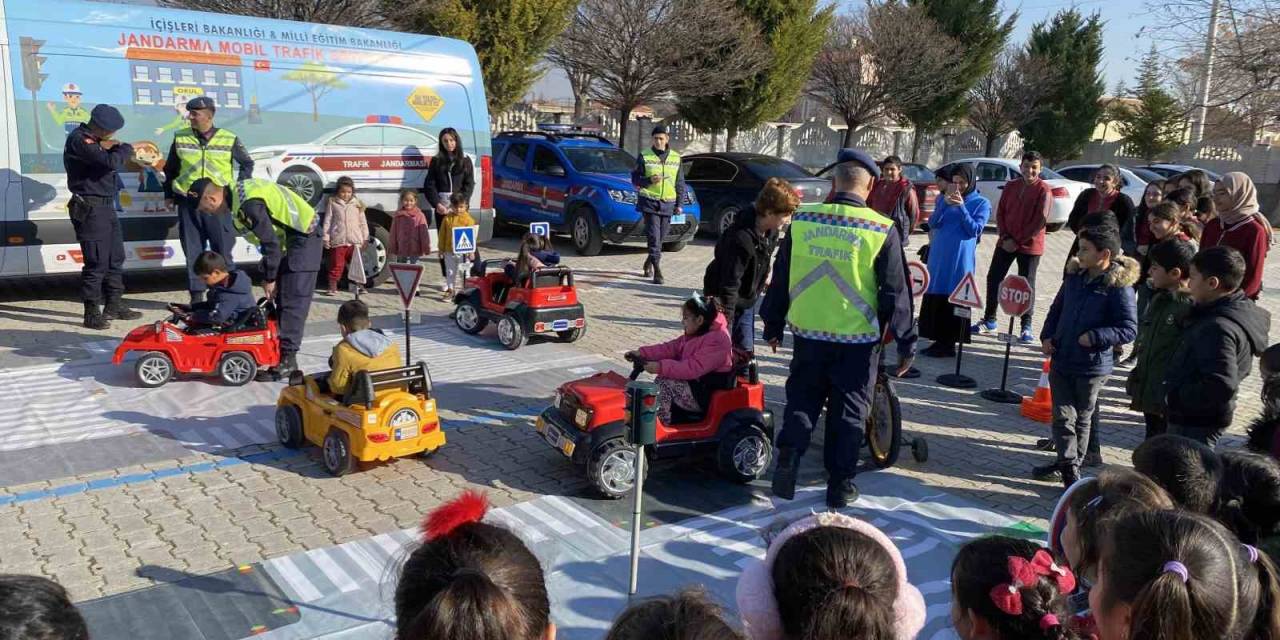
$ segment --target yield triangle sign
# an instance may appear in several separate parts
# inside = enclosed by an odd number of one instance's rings
[[[964,277],[950,295],[949,300],[952,304],[977,309],[982,309],[982,303],[977,285],[973,276],[972,272],[968,272]]]
[[[404,308],[408,311],[418,289],[424,269],[423,265],[394,263],[388,266]]]

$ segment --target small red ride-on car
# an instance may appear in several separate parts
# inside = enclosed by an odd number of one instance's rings
[[[506,349],[513,350],[519,348],[528,336],[536,334],[553,334],[565,342],[575,342],[585,331],[585,311],[576,294],[572,271],[566,267],[555,266],[536,269],[522,282],[516,283],[502,271],[503,259],[483,261],[484,275],[467,279],[467,287],[455,296],[455,324],[467,334],[479,334],[491,321],[496,322],[499,341]]]
[[[135,364],[135,377],[140,385],[148,388],[161,386],[179,374],[217,375],[228,385],[241,386],[254,379],[258,369],[278,366],[280,359],[278,327],[273,304],[263,297],[252,311],[243,314],[229,326],[217,331],[188,331],[181,314],[175,312],[164,320],[138,327],[129,332],[114,353],[113,363],[119,365],[130,351],[143,352]]]
[[[765,408],[764,387],[760,384],[756,362],[749,361],[733,372],[706,376],[699,382],[709,393],[706,413],[694,414],[673,406],[671,424],[657,423],[657,444],[646,449],[649,460],[699,454],[714,456],[719,471],[734,482],[746,483],[758,478],[768,469],[772,456],[773,414]],[[635,479],[635,451],[624,441],[625,388],[628,380],[635,380],[643,370],[644,363],[636,358],[628,358],[634,363],[630,379],[615,372],[598,373],[586,378],[566,383],[557,390],[553,405],[544,410],[536,422],[536,429],[547,443],[577,464],[584,466],[594,488],[606,498],[618,499],[631,490]]]

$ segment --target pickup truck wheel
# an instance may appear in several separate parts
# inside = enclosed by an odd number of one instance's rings
[[[603,247],[603,236],[596,217],[595,211],[589,206],[582,206],[576,209],[572,217],[571,232],[574,248],[582,256],[594,256],[599,254]]]
[[[140,385],[146,388],[153,388],[161,386],[168,382],[174,375],[174,368],[173,363],[169,356],[162,352],[154,351],[143,355],[135,364],[135,375]]]
[[[294,449],[300,448],[304,443],[303,425],[300,411],[296,406],[290,404],[277,407],[275,417],[275,424],[278,438],[281,444],[287,448]]]
[[[322,447],[322,462],[325,469],[332,475],[336,477],[344,475],[354,469],[355,462],[351,454],[348,438],[345,433],[337,429],[331,429],[324,439]]]
[[[219,365],[219,375],[223,382],[230,386],[242,386],[255,378],[257,371],[257,365],[254,359],[244,353],[235,352],[224,355]]]

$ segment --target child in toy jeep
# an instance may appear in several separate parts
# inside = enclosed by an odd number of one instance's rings
[[[726,321],[714,305],[696,294],[682,306],[684,334],[671,342],[642,348],[626,355],[633,364],[632,381],[645,371],[658,375],[659,407],[656,444],[646,451],[655,460],[694,454],[713,454],[720,471],[732,480],[744,483],[755,479],[767,469],[772,456],[773,416],[764,407],[764,392],[753,360],[736,369]],[[553,405],[542,412],[535,427],[546,441],[577,464],[585,465],[593,486],[603,496],[616,499],[625,495],[634,485],[634,449],[624,442],[625,388],[629,378],[609,371],[564,384],[557,391]]]
[[[482,265],[483,275],[468,278],[466,289],[456,296],[455,324],[467,334],[479,334],[491,321],[496,322],[499,342],[508,349],[518,349],[528,335],[550,334],[565,342],[574,342],[585,332],[585,311],[577,298],[572,271],[566,267],[544,265],[539,257],[559,261],[556,253],[534,248],[541,245],[540,240],[522,243],[521,255],[513,265],[508,259],[485,260]]]

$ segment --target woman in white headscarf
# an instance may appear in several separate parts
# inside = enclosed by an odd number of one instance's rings
[[[1229,246],[1238,250],[1244,257],[1246,269],[1241,288],[1248,298],[1256,300],[1261,293],[1263,272],[1271,238],[1270,224],[1260,213],[1255,185],[1246,173],[1238,172],[1229,172],[1216,182],[1211,193],[1218,216],[1206,223],[1201,239],[1201,247]]]

